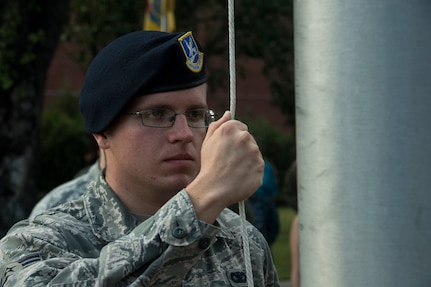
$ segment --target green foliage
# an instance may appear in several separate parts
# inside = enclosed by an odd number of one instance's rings
[[[278,271],[279,279],[284,281],[290,279],[291,259],[289,243],[291,223],[296,213],[293,209],[285,207],[278,208],[280,224],[280,232],[277,238],[272,247],[272,251],[274,262]]]
[[[41,49],[41,45],[48,40],[46,36],[46,32],[43,28],[39,28],[35,26],[28,29],[24,26],[28,23],[28,19],[23,18],[22,13],[24,9],[18,2],[9,1],[7,9],[0,13],[1,17],[0,24],[0,88],[5,91],[9,90],[19,82],[23,76],[31,70],[30,65],[34,65],[38,57],[42,56],[36,52]],[[32,13],[33,17],[41,14],[41,7],[36,3],[28,3],[27,12]]]
[[[16,32],[18,29],[19,23],[21,20],[18,9],[17,2],[15,5],[11,5],[10,9],[3,11],[1,20],[0,31],[0,88],[5,91],[10,89],[13,85],[16,77],[16,73],[14,69],[12,69],[12,65],[17,56],[17,50],[10,47],[16,42],[18,37]]]
[[[82,116],[78,113],[77,104],[77,98],[69,94],[65,93],[56,100],[52,105],[45,109],[42,116],[41,133],[41,149],[40,164],[41,170],[38,179],[38,187],[41,192],[45,193],[54,187],[71,179],[81,169],[87,164],[84,157],[85,153],[90,149],[92,144],[90,135],[84,130]]]
[[[120,1],[114,0],[71,0],[72,9],[74,16],[69,24],[65,28],[62,36],[62,40],[77,44],[80,48],[73,53],[73,57],[80,63],[83,68],[86,68],[97,53],[107,44],[114,39],[126,33],[142,29],[142,25],[145,6],[145,1],[131,0],[124,0]]]
[[[263,72],[266,76],[269,83],[273,101],[280,109],[285,116],[287,123],[294,124],[294,88],[293,65],[293,1],[278,0],[264,1],[245,0],[239,2],[235,20],[235,26],[237,30],[237,49],[250,57],[262,59],[264,63]]]

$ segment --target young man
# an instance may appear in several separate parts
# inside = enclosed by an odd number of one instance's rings
[[[149,286],[246,286],[245,258],[243,254],[239,216],[225,207],[249,197],[261,184],[263,173],[263,160],[257,145],[244,124],[231,119],[228,111],[221,119],[209,125],[211,114],[208,110],[206,98],[206,81],[202,49],[190,33],[167,33],[151,31],[140,31],[128,34],[112,42],[98,54],[88,69],[80,99],[80,106],[86,129],[92,133],[98,144],[105,152],[106,167],[96,181],[92,182],[84,196],[15,225],[0,243],[0,267],[2,286]],[[279,286],[277,275],[268,245],[262,235],[250,223],[246,227],[249,240],[254,286]]]

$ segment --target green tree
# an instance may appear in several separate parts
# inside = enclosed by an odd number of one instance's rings
[[[126,33],[142,29],[142,24],[146,1],[138,0],[124,0],[120,1],[114,0],[71,0],[71,12],[73,16],[71,20],[64,30],[62,36],[63,41],[75,44],[77,48],[71,56],[75,58],[85,70],[93,58],[103,47],[114,39]]]
[[[14,222],[27,216],[35,201],[36,194],[34,186],[34,181],[38,148],[38,137],[40,117],[42,106],[46,74],[64,23],[68,17],[69,5],[68,1],[45,0],[45,1],[17,0],[0,1],[0,130],[0,236]]]

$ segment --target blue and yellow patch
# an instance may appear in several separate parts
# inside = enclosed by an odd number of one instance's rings
[[[199,73],[202,69],[203,65],[203,52],[199,51],[199,49],[193,36],[191,30],[180,37],[178,39],[183,51],[186,58],[186,65],[191,71],[195,73]]]

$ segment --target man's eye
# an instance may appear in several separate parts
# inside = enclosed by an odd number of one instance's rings
[[[203,110],[192,110],[187,112],[187,117],[192,120],[199,120],[204,119],[205,113],[205,111]]]
[[[167,110],[163,109],[148,109],[150,110],[146,110],[143,114],[146,118],[151,119],[160,119],[165,117],[167,113]]]

